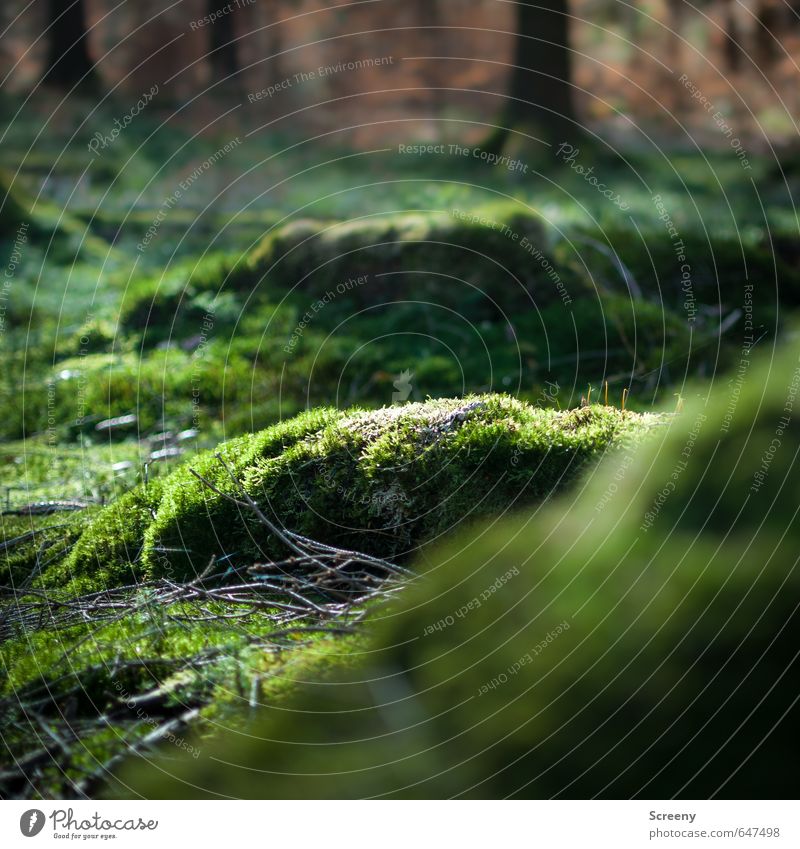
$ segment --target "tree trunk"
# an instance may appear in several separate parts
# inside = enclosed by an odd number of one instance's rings
[[[209,27],[210,33],[209,60],[213,76],[218,79],[225,79],[238,73],[239,67],[234,29],[234,15],[230,14],[223,14]],[[207,14],[212,15],[220,9],[219,0],[207,0]],[[237,83],[236,78],[228,79],[228,83]]]
[[[678,78],[678,71],[683,71],[684,47],[683,35],[686,27],[689,7],[681,0],[677,0],[668,10],[668,17],[665,23],[668,29],[667,41],[666,62],[672,72],[666,71],[659,67],[653,71],[659,77],[659,89],[663,89],[664,93],[661,98],[663,106],[667,108],[673,113],[677,113],[685,101],[685,90]]]
[[[687,19],[688,8],[682,0],[669,7],[669,18],[667,22],[669,32],[668,37],[668,62],[673,70],[681,68],[684,49],[683,35]]]
[[[773,70],[775,66],[783,57],[780,41],[785,26],[790,23],[791,11],[785,7],[762,2],[757,5],[756,10],[757,25],[755,29],[754,44],[755,62],[766,75]]]
[[[574,136],[578,127],[574,122],[571,57],[569,47],[568,0],[526,0],[517,5],[517,34],[507,106],[501,119],[501,124],[490,143],[498,151],[505,145],[511,129],[517,128],[548,141],[564,141]]]
[[[95,74],[92,61],[89,56],[87,44],[86,19],[84,0],[47,0],[48,18],[48,52],[47,67],[43,79],[48,84],[71,89],[80,82],[94,82]]]
[[[726,0],[725,39],[725,46],[724,51],[727,70],[732,73],[738,73],[742,68],[744,54],[741,46],[742,40],[742,36],[736,18],[735,7],[735,0]]]

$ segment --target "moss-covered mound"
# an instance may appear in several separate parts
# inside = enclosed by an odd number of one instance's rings
[[[658,419],[598,405],[569,411],[535,408],[507,396],[489,395],[398,406],[370,412],[322,410],[312,411],[261,432],[224,443],[217,451],[268,517],[284,527],[333,545],[354,548],[387,557],[406,557],[417,545],[477,516],[500,513],[548,496],[568,481],[589,461],[625,439],[636,439]],[[213,555],[235,564],[283,556],[288,552],[250,510],[243,510],[195,478],[194,470],[224,494],[237,495],[236,486],[214,452],[207,452],[165,478],[160,488],[137,489],[100,514],[83,534],[67,562],[48,576],[94,578],[115,583],[129,580],[131,565],[138,575],[185,577],[203,569]]]
[[[620,273],[620,261],[647,298],[662,303],[666,309],[683,316],[693,314],[702,305],[717,306],[727,315],[747,302],[746,293],[756,291],[751,307],[757,323],[775,321],[776,304],[794,307],[800,302],[800,266],[797,261],[797,240],[772,238],[769,233],[758,236],[693,230],[681,233],[679,240],[672,240],[667,229],[633,235],[628,225],[613,221],[600,232],[595,229],[581,228],[570,234],[570,244],[562,244],[556,253],[556,260],[567,262],[574,257],[574,245],[580,249],[580,256],[592,273],[592,277],[599,286],[611,285],[615,290],[627,294]]]
[[[719,323],[719,312],[732,323],[745,304],[755,323],[770,329],[777,321],[777,304],[796,306],[800,301],[800,282],[795,243],[726,235],[686,233],[679,250],[664,228],[634,236],[628,226],[555,226],[525,204],[504,201],[465,211],[459,209],[370,215],[350,220],[301,219],[277,225],[247,252],[213,252],[197,260],[180,262],[152,277],[135,280],[126,294],[120,315],[120,333],[142,337],[148,347],[168,339],[179,341],[196,335],[211,312],[216,335],[235,328],[256,306],[296,308],[300,317],[311,308],[316,326],[336,327],[342,317],[389,302],[407,301],[437,309],[451,309],[470,321],[513,321],[521,310],[535,314],[553,308],[567,316],[573,304],[616,295],[627,301],[643,300],[671,319],[693,323],[698,331]],[[575,316],[581,333],[591,326]],[[591,322],[606,323],[595,314]],[[321,302],[325,310],[312,309]]]
[[[430,572],[379,629],[380,635],[358,676],[341,676],[333,686],[308,685],[290,710],[264,708],[259,745],[227,735],[219,744],[230,767],[220,769],[219,751],[208,744],[201,759],[126,778],[125,791],[165,797],[203,793],[266,798],[332,796],[506,797],[787,798],[793,786],[791,751],[800,719],[797,696],[800,571],[797,567],[800,357],[793,339],[782,354],[690,406],[655,438],[598,466],[578,497],[556,499],[542,510],[463,535],[427,558]]]
[[[328,318],[387,301],[410,299],[449,307],[470,320],[495,319],[504,310],[539,308],[561,301],[566,282],[548,275],[544,261],[552,238],[538,215],[516,204],[497,204],[463,216],[460,212],[427,212],[381,215],[346,221],[300,220],[278,226],[245,255],[213,254],[199,262],[183,263],[165,273],[136,284],[123,304],[120,326],[123,332],[147,330],[146,342],[151,345],[169,336],[179,338],[196,330],[211,306],[221,323],[234,323],[241,311],[258,303],[302,303],[304,310],[319,299],[325,299]]]
[[[532,262],[526,243],[545,252],[548,240],[545,226],[538,215],[520,205],[498,204],[465,214],[459,211],[406,213],[336,222],[298,221],[268,235],[247,260],[251,271],[278,282],[285,291],[296,288],[319,298],[336,285],[350,279],[366,279],[366,284],[352,288],[352,297],[357,306],[409,295],[459,307],[463,314],[495,316],[492,301],[503,306],[545,304],[558,300],[558,292],[553,284],[546,285],[547,277],[540,263]]]

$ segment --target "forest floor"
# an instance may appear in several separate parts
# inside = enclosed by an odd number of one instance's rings
[[[88,132],[9,125],[1,152],[0,254],[6,259],[1,324],[0,423],[0,654],[4,667],[0,793],[15,796],[93,795],[125,756],[171,741],[191,757],[214,727],[292,694],[294,682],[348,668],[368,646],[365,623],[392,605],[433,542],[465,523],[544,503],[606,455],[658,439],[684,405],[731,384],[752,350],[772,348],[800,301],[800,256],[793,196],[800,176],[756,160],[747,172],[730,152],[616,155],[597,147],[534,158],[524,172],[448,152],[349,151],[273,138],[255,145],[231,144],[231,135],[185,137],[143,119],[98,158],[88,147]]]

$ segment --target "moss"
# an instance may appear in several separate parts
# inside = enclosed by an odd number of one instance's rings
[[[274,507],[275,515],[288,527],[333,544],[362,548],[391,559],[407,557],[422,541],[436,537],[477,516],[502,513],[515,506],[547,497],[573,477],[587,460],[597,456],[617,441],[643,431],[647,425],[640,417],[601,407],[569,412],[538,409],[505,396],[476,396],[465,399],[433,401],[344,416],[323,431],[304,441],[271,462],[258,462],[247,473],[246,486],[262,503]]]
[[[629,452],[614,452],[584,480],[579,494],[554,500],[542,509],[478,528],[425,555],[425,575],[376,627],[376,637],[357,674],[342,674],[325,687],[305,686],[282,711],[266,709],[246,741],[229,733],[205,744],[199,760],[169,761],[169,770],[130,765],[116,791],[165,798],[200,794],[269,798],[361,797],[365,796],[591,798],[786,798],[793,785],[793,761],[786,757],[796,738],[798,654],[797,477],[800,359],[794,337],[777,357],[753,366],[739,387],[740,405],[730,422],[731,384],[694,400],[656,436]],[[779,441],[758,492],[750,490],[771,442]]]
[[[422,298],[452,306],[472,317],[496,317],[493,301],[506,308],[556,300],[559,296],[543,271],[520,244],[524,238],[541,250],[547,241],[544,225],[538,215],[517,204],[496,204],[471,211],[468,217],[445,212],[423,212],[375,216],[342,222],[296,221],[270,234],[251,254],[245,267],[235,274],[233,283],[266,280],[266,286],[278,287],[284,292],[296,289],[312,299],[323,295],[348,279],[366,278],[366,283],[348,290],[347,300],[358,307],[390,298]]]
[[[164,516],[183,514],[188,510],[196,510],[197,522],[190,537],[192,546],[202,551],[203,567],[217,550],[215,546],[218,530],[214,525],[215,513],[204,506],[208,490],[199,485],[189,469],[194,469],[225,492],[232,492],[232,481],[216,459],[216,452],[224,457],[239,474],[258,453],[270,456],[281,451],[285,445],[320,427],[333,415],[332,411],[318,410],[304,414],[254,435],[239,437],[224,443],[215,450],[202,453],[164,478],[151,480],[147,486],[140,485],[101,512],[82,536],[66,561],[48,570],[44,580],[52,584],[74,579],[82,586],[98,587],[124,584],[147,577],[146,564],[161,563],[165,566],[159,573],[176,577],[169,563],[185,561],[180,551],[168,551],[163,549],[188,547],[182,535],[170,540],[164,537],[155,542],[150,528],[159,512]],[[143,552],[146,538],[150,540],[147,551]],[[191,491],[194,500],[186,500]]]
[[[452,308],[470,319],[498,318],[498,311],[553,303],[560,295],[542,267],[521,244],[523,239],[541,250],[549,239],[539,216],[516,204],[498,204],[480,209],[468,219],[448,213],[424,212],[374,216],[350,221],[300,220],[277,227],[246,255],[214,254],[194,263],[181,263],[165,274],[137,283],[125,299],[119,324],[124,331],[145,332],[147,344],[198,333],[205,314],[214,313],[216,333],[234,326],[246,306],[287,301],[304,311],[319,298],[328,298],[326,321],[333,322],[343,312],[392,300],[422,300]]]
[[[120,330],[125,346],[145,346],[144,356],[107,375],[91,369],[92,357],[85,358],[87,393],[114,416],[131,410],[131,390],[141,380],[140,412],[145,428],[157,420],[165,396],[170,419],[184,421],[198,411],[209,419],[225,417],[235,434],[251,426],[248,407],[257,399],[252,418],[258,427],[276,420],[272,398],[278,390],[292,408],[333,402],[333,386],[348,387],[343,404],[383,405],[391,396],[389,376],[413,365],[418,375],[418,399],[484,391],[488,388],[541,386],[548,380],[581,387],[569,403],[577,403],[588,382],[616,381],[641,398],[662,398],[677,379],[730,367],[739,355],[751,321],[754,335],[770,334],[777,325],[777,303],[793,303],[796,268],[778,258],[776,267],[758,239],[714,235],[708,245],[686,233],[686,251],[691,272],[686,290],[673,243],[663,227],[633,240],[629,228],[612,227],[604,234],[572,224],[559,233],[521,204],[503,204],[474,209],[469,217],[440,212],[376,215],[350,221],[308,219],[277,226],[250,253],[209,255],[199,262],[181,263],[161,276],[133,285],[124,302]],[[632,299],[615,263],[606,255],[612,246],[628,264],[644,295]],[[164,352],[151,349],[167,342],[186,349],[171,351],[167,369]],[[196,382],[202,382],[201,406],[191,406]],[[563,288],[543,268],[549,260]]]
[[[81,535],[65,560],[49,568],[43,577],[47,586],[61,586],[67,581],[74,592],[101,590],[106,587],[127,585],[142,579],[145,575],[141,560],[144,532],[152,521],[162,493],[162,481],[155,479],[128,492],[98,514]]]
[[[417,545],[479,515],[501,512],[548,496],[571,479],[585,463],[621,441],[643,434],[656,419],[600,406],[564,412],[535,408],[506,396],[492,395],[403,405],[370,412],[314,410],[256,434],[227,441],[217,449],[268,516],[285,527],[326,542],[390,557],[406,557]],[[193,469],[226,494],[236,493],[234,483],[211,451],[197,457],[163,479],[163,488],[137,489],[101,514],[84,534],[66,564],[69,575],[127,582],[132,563],[136,577],[164,575],[183,578],[203,569],[213,555],[241,564],[286,555],[286,551],[250,511],[241,509],[196,480]]]
[[[191,471],[195,471],[223,492],[236,495],[236,488],[228,474],[216,458],[217,453],[223,458],[237,477],[243,478],[251,464],[279,456],[309,434],[317,432],[338,416],[334,410],[317,408],[255,434],[239,437],[201,455],[166,479],[164,493],[154,520],[148,528],[145,537],[144,559],[150,574],[159,575],[165,571],[183,576],[206,566],[211,556],[239,555],[236,546],[253,520],[249,514],[242,515],[237,507],[214,493],[198,481]]]
[[[27,197],[18,180],[6,169],[0,169],[0,236],[12,238],[14,233],[21,224],[29,220],[31,214],[32,200]]]
[[[755,238],[749,233],[726,234],[715,232],[703,234],[687,227],[673,241],[666,227],[634,235],[629,227],[616,221],[603,228],[602,235],[595,230],[579,231],[576,235],[581,250],[579,255],[574,254],[565,240],[559,247],[556,256],[566,265],[587,263],[598,288],[628,294],[616,263],[608,255],[591,247],[595,240],[614,253],[627,267],[646,297],[657,299],[668,310],[685,317],[689,303],[719,308],[725,316],[745,303],[746,286],[753,286],[752,309],[755,323],[774,324],[777,303],[795,307],[800,301],[800,274],[796,260],[796,240],[780,239],[772,242],[772,236]]]
[[[93,318],[83,323],[79,330],[73,332],[59,348],[60,355],[82,357],[92,354],[101,354],[112,350],[115,346],[117,329],[115,324],[110,321],[98,318]]]
[[[78,625],[65,629],[28,630],[0,644],[0,666],[5,673],[0,682],[0,709],[6,722],[0,752],[4,793],[10,794],[14,785],[41,793],[63,796],[74,792],[71,783],[97,771],[99,765],[122,754],[169,719],[195,705],[201,709],[199,720],[193,722],[191,743],[188,730],[165,738],[191,756],[197,757],[197,739],[229,719],[236,706],[257,699],[277,704],[287,699],[298,683],[318,679],[356,662],[365,639],[364,633],[292,635],[275,642],[275,625],[259,612],[238,624],[248,627],[232,629],[225,615],[242,612],[214,602],[178,603],[164,611],[162,604],[148,604],[142,592],[136,614],[116,621]],[[39,742],[22,705],[45,690],[51,697],[38,705],[37,714],[54,734],[68,736],[80,727],[80,743],[59,754],[57,767],[44,767],[35,777],[17,772],[17,760],[23,760]],[[159,696],[142,706],[134,705],[130,698],[155,691]],[[70,703],[68,718],[61,714],[65,699]],[[209,621],[209,611],[223,615],[216,621]]]
[[[235,322],[242,304],[236,300],[225,314],[226,301],[231,299],[230,293],[225,294],[226,282],[231,272],[243,258],[239,256],[219,252],[210,254],[199,260],[180,261],[163,273],[138,279],[126,293],[120,309],[120,327],[124,330],[147,331],[147,342],[152,345],[163,339],[183,337],[199,333],[207,314],[221,312],[220,319]]]
[[[351,312],[384,303],[407,300],[426,302],[453,309],[471,321],[498,320],[521,310],[562,308],[565,296],[571,303],[616,295],[629,302],[630,295],[614,256],[626,264],[648,303],[657,304],[669,323],[708,319],[703,306],[727,316],[751,300],[755,324],[774,325],[777,302],[795,306],[800,300],[800,280],[793,243],[785,239],[773,246],[763,240],[718,234],[705,238],[686,232],[681,243],[691,277],[684,279],[684,263],[676,259],[675,245],[664,227],[633,238],[629,227],[614,223],[600,230],[574,225],[560,233],[522,203],[503,202],[470,209],[468,216],[457,211],[380,214],[349,220],[302,219],[277,226],[246,254],[213,253],[198,261],[180,262],[166,273],[134,283],[121,308],[121,330],[146,335],[146,344],[196,335],[207,313],[215,313],[215,333],[234,329],[245,308],[279,303],[293,305],[302,313],[319,299],[326,299],[326,310],[314,319],[330,328]],[[344,290],[338,288],[349,281],[358,281]]]
[[[558,304],[542,310],[541,320],[547,334],[547,355],[557,362],[565,362],[580,375],[591,379],[600,374],[630,374],[642,379],[647,375],[668,375],[670,367],[680,374],[686,369],[696,349],[702,346],[709,335],[693,328],[676,313],[666,309],[664,305],[615,295],[603,294],[579,299],[568,312]]]
[[[64,560],[91,520],[92,510],[78,513],[47,515],[0,516],[0,543],[3,547],[0,553],[0,585],[16,587],[28,579]]]

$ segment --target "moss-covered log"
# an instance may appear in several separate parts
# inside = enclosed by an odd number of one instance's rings
[[[325,542],[391,558],[405,558],[421,544],[481,515],[498,514],[547,497],[568,482],[586,463],[626,439],[636,439],[659,419],[599,405],[567,411],[536,408],[500,394],[395,406],[375,411],[315,410],[257,433],[225,442],[217,451],[268,517],[281,526]],[[214,452],[204,453],[166,477],[158,489],[137,489],[101,513],[85,531],[68,560],[46,575],[45,580],[101,580],[103,584],[128,581],[131,576],[184,578],[204,569],[213,555],[235,565],[286,556],[288,552],[252,511],[242,509],[198,480],[194,471],[224,494],[237,495],[236,486]]]

